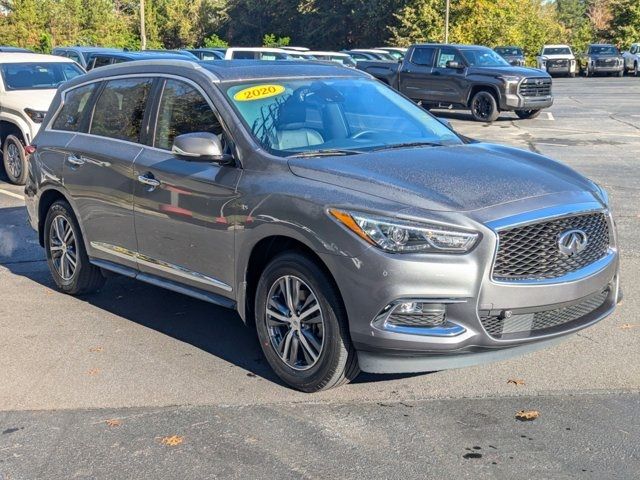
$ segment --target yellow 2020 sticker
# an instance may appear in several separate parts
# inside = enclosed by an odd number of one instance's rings
[[[265,84],[267,85],[258,85],[243,89],[236,93],[233,98],[237,101],[252,101],[266,98],[278,95],[285,91],[285,87],[281,85]]]

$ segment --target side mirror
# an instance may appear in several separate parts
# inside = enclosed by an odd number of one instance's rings
[[[230,163],[234,160],[231,155],[223,153],[223,148],[220,140],[217,135],[207,132],[197,132],[175,136],[171,152],[175,155],[191,161],[206,162],[214,162],[224,164]]]
[[[458,62],[456,61],[447,61],[446,64],[446,68],[452,69],[456,69],[456,70],[464,68],[464,66]]]

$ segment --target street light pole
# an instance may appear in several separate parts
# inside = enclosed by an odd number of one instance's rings
[[[140,0],[140,38],[141,42],[140,49],[145,51],[146,47],[146,38],[145,15],[145,0]]]
[[[450,0],[446,0],[445,24],[445,43],[449,43],[449,24],[450,4]]]

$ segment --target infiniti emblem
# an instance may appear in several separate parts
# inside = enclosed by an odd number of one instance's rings
[[[588,243],[588,236],[584,231],[577,229],[574,229],[563,232],[558,238],[558,248],[561,253],[567,256],[571,256],[582,252],[586,247]]]

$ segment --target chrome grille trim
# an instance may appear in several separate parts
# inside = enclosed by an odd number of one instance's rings
[[[498,244],[492,275],[493,280],[512,283],[557,279],[593,264],[606,257],[610,250],[612,236],[607,214],[601,210],[596,212],[586,212],[549,219],[543,219],[522,225],[504,227],[497,230]],[[571,256],[562,255],[557,246],[558,236],[563,232],[573,228],[579,228],[585,231],[589,237],[587,248],[581,253]]]
[[[552,80],[549,78],[541,78],[525,78],[520,84],[518,88],[520,95],[524,97],[542,97],[551,95],[552,87]]]

